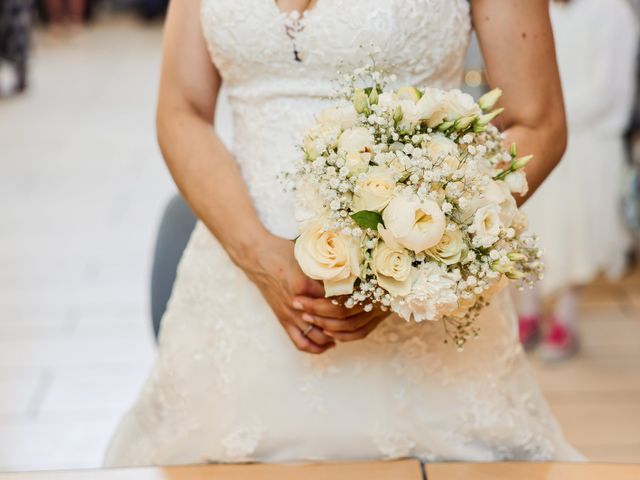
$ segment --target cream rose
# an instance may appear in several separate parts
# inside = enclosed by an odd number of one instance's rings
[[[361,153],[371,149],[375,141],[374,137],[366,127],[356,127],[345,130],[338,139],[338,151],[345,154],[354,153]]]
[[[326,123],[324,124],[318,124],[308,131],[307,134],[303,140],[303,148],[308,157],[312,160],[315,160],[325,150],[329,147],[334,147],[341,132],[341,129],[339,125],[332,123]]]
[[[472,96],[456,89],[446,92],[446,119],[449,121],[454,121],[462,117],[480,115],[482,112]]]
[[[447,113],[446,97],[444,91],[434,88],[427,88],[420,100],[416,103],[416,107],[419,118],[427,121],[427,125],[432,128],[440,124],[445,120]]]
[[[489,182],[481,196],[470,202],[468,207],[464,209],[463,214],[467,217],[472,217],[477,210],[488,205],[494,205],[498,206],[500,219],[505,227],[510,227],[518,211],[517,204],[505,182],[493,180]]]
[[[486,205],[476,211],[472,225],[474,237],[480,246],[487,247],[492,245],[498,240],[498,236],[503,225],[500,219],[498,207],[494,205]]]
[[[349,175],[356,175],[364,172],[368,169],[371,159],[372,154],[367,152],[361,153],[356,152],[352,152],[345,155],[345,167],[348,169]]]
[[[411,289],[412,258],[407,250],[399,246],[391,247],[381,240],[377,245],[373,252],[372,263],[372,269],[377,276],[378,284],[394,296],[403,296],[408,294]]]
[[[323,110],[317,117],[317,119],[320,124],[335,125],[344,130],[355,126],[358,122],[358,116],[352,103],[351,102],[343,101],[336,106]]]
[[[499,213],[501,221],[505,227],[511,226],[518,211],[517,203],[511,192],[509,186],[503,181],[494,182],[500,190],[502,195],[502,199],[498,203],[500,209]]]
[[[399,100],[399,105],[402,112],[402,118],[398,124],[398,128],[402,131],[410,131],[419,123],[420,119],[416,105],[413,100],[405,99]]]
[[[450,139],[443,134],[438,133],[433,135],[432,135],[426,144],[426,148],[428,152],[434,159],[444,155],[451,155],[457,152],[458,148],[455,142]]]
[[[320,223],[309,224],[295,242],[294,255],[304,273],[312,279],[324,281],[326,297],[352,294],[355,281],[360,274],[362,261],[362,253],[358,240],[351,236],[346,236],[330,230],[326,232]]]
[[[385,208],[393,196],[396,184],[395,176],[395,172],[390,168],[382,166],[375,166],[370,168],[363,179],[357,181],[356,188],[353,198],[353,207],[355,211],[367,210],[380,212]]]
[[[389,110],[394,109],[397,103],[398,99],[397,95],[390,92],[384,92],[379,95],[377,105],[382,108]]]
[[[403,193],[395,196],[384,210],[382,215],[385,226],[379,225],[378,228],[384,240],[391,245],[398,244],[417,253],[421,252],[437,245],[440,241],[444,233],[446,225],[445,215],[434,200],[420,200],[416,194],[410,193]]]
[[[441,159],[442,165],[447,167],[452,172],[458,169],[460,165],[460,163],[456,155],[458,151],[458,148],[455,142],[454,142],[443,134],[438,133],[431,136],[426,145],[427,151],[432,159],[436,160]]]
[[[447,265],[450,265],[458,263],[463,260],[466,255],[467,247],[462,233],[457,227],[454,231],[445,230],[441,240],[436,246],[428,250],[429,255]]]

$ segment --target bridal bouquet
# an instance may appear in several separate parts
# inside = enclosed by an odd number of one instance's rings
[[[531,282],[540,275],[542,267],[534,237],[525,234],[526,221],[511,193],[525,194],[528,186],[522,169],[532,157],[518,157],[515,146],[508,151],[503,148],[504,137],[490,122],[503,111],[493,108],[501,93],[496,89],[477,100],[459,90],[407,87],[391,90],[380,74],[368,72],[372,81],[367,89],[356,86],[364,70],[360,70],[343,88],[343,98],[317,116],[316,123],[306,132],[302,144],[303,155],[292,178],[296,194],[296,214],[301,233],[295,243],[295,257],[307,276],[323,281],[327,297],[341,296],[347,308],[361,303],[367,311],[376,304],[414,322],[442,320],[449,338],[460,349],[468,339],[478,334],[473,321],[503,278]]]

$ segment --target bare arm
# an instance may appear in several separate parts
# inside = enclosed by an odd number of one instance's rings
[[[306,277],[295,262],[292,242],[272,235],[260,222],[235,160],[214,132],[212,126],[221,79],[209,56],[200,28],[199,13],[200,0],[179,0],[171,2],[166,24],[163,60],[157,115],[158,140],[166,162],[177,185],[196,214],[215,236],[231,258],[257,286],[296,347],[309,353],[321,353],[335,344],[333,340],[317,328],[306,336],[301,333],[309,327],[294,304],[298,295],[308,295],[312,298],[323,296],[322,285]],[[329,303],[333,314],[340,317],[354,314]]]
[[[238,168],[232,156],[213,130],[212,125],[221,79],[210,59],[199,25],[199,0],[179,0],[171,3],[166,25],[161,79],[157,115],[157,130],[159,143],[166,162],[176,183],[189,204],[227,251],[236,264],[251,260],[257,251],[257,245],[265,239],[267,233],[258,218]]]
[[[549,0],[472,0],[472,10],[473,20],[483,54],[490,84],[503,90],[500,106],[505,107],[505,112],[499,117],[498,126],[507,133],[508,143],[515,142],[521,155],[533,153],[534,159],[526,167],[530,188],[528,193],[519,203],[524,202],[540,185],[561,159],[566,146],[567,134],[564,106],[549,15]]]

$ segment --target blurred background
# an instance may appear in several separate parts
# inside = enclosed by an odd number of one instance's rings
[[[0,0],[0,471],[98,467],[117,421],[135,398],[155,355],[155,331],[172,283],[176,263],[194,222],[187,207],[178,198],[155,141],[154,112],[159,70],[164,0]],[[637,265],[640,225],[640,127],[637,96],[638,60],[637,1],[573,0],[551,4],[571,133],[565,171],[558,171],[559,181],[580,184],[585,188],[562,192],[566,198],[577,198],[569,213],[597,227],[588,233],[573,221],[559,226],[537,220],[549,246],[549,282],[537,291],[519,295],[521,337],[546,396],[570,440],[594,461],[640,462],[640,270]],[[471,42],[464,88],[477,95],[487,87],[478,44]],[[572,235],[596,237],[598,254],[566,261],[557,245],[571,245]],[[539,193],[528,206],[532,219],[554,210],[553,193]],[[604,130],[609,138],[577,153],[571,147],[571,138],[591,138]],[[229,111],[224,100],[219,108],[217,126],[224,139],[230,138]],[[603,182],[602,171],[613,179],[606,193],[590,189],[590,182]],[[595,206],[581,196],[597,197],[607,196]],[[573,275],[573,267],[587,263],[592,267]],[[591,179],[577,177],[590,171]]]

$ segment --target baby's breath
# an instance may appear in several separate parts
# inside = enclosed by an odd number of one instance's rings
[[[507,152],[503,147],[505,137],[496,127],[482,120],[488,116],[473,99],[456,90],[444,91],[432,88],[390,88],[396,79],[375,67],[373,63],[344,75],[337,91],[336,105],[319,114],[316,122],[306,131],[301,147],[303,152],[293,174],[281,176],[286,185],[295,184],[298,210],[310,212],[301,223],[302,235],[320,222],[323,232],[336,232],[320,254],[327,254],[328,261],[322,267],[342,276],[336,280],[354,279],[354,286],[344,303],[349,309],[360,304],[367,311],[377,308],[394,312],[408,321],[440,320],[444,327],[447,341],[462,349],[467,341],[479,335],[475,320],[504,278],[516,281],[519,287],[530,285],[542,275],[543,266],[535,237],[526,234],[526,219],[519,211],[504,179],[528,161],[528,157],[518,159],[514,148]],[[410,217],[409,222],[425,221],[426,228],[432,228],[424,215],[441,215],[444,219],[440,239],[418,252],[395,224],[400,213],[390,210],[390,203],[404,197],[416,199],[416,218]],[[328,284],[333,279],[316,277]]]

